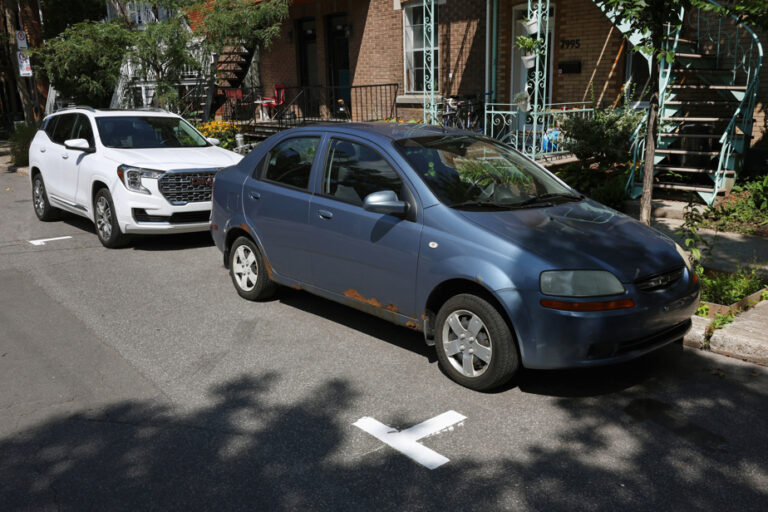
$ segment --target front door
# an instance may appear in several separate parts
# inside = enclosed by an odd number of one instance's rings
[[[418,218],[415,198],[394,166],[377,148],[357,140],[335,138],[330,140],[319,193],[313,197],[310,209],[310,240],[312,277],[310,282],[324,290],[413,318],[419,317],[415,305],[415,288],[417,264],[422,225]],[[409,203],[409,212],[404,218],[365,211],[363,201],[368,194],[382,190],[394,190],[399,198]]]
[[[349,53],[349,35],[351,29],[346,14],[337,14],[327,17],[327,44],[330,84],[333,88],[331,112],[333,117],[340,118],[346,118],[350,117],[351,99],[351,75]]]
[[[309,278],[309,256],[307,251],[308,223],[308,212],[311,195],[309,191],[310,176],[322,136],[301,136],[286,139],[276,144],[244,184],[243,197],[244,211],[262,246],[265,256],[274,271],[289,278],[304,281]]]

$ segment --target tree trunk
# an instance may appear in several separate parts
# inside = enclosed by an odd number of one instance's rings
[[[19,22],[18,6],[16,1],[5,0],[4,4],[6,25],[9,39],[9,47],[11,51],[10,58],[17,90],[20,98],[27,123],[34,122],[35,118],[35,113],[34,102],[28,84],[27,77],[20,77],[17,56],[16,31],[22,28]],[[30,79],[34,82],[34,77]]]
[[[651,226],[652,197],[655,165],[654,160],[656,149],[659,102],[659,63],[654,54],[653,63],[651,67],[651,75],[650,86],[653,92],[650,99],[646,138],[644,161],[642,190],[640,216],[640,221]]]

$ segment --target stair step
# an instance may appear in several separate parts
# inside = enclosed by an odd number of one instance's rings
[[[673,133],[659,133],[659,137],[674,138],[679,138],[702,139],[719,139],[723,134],[697,134],[681,133],[675,132]]]
[[[715,187],[706,187],[698,185],[689,185],[676,183],[666,182],[660,182],[653,185],[653,189],[672,190],[690,191],[697,192],[711,192]]]
[[[688,167],[666,166],[660,166],[658,165],[653,167],[656,171],[665,172],[692,173],[690,174],[706,174],[710,175],[715,173],[717,171],[714,169],[698,168]],[[731,176],[735,174],[735,171],[731,170],[726,170],[725,172],[726,176]]]
[[[674,149],[657,149],[656,152],[658,154],[683,155],[688,155],[711,156],[717,156],[721,153],[718,151],[700,151],[696,150]]]
[[[728,122],[732,119],[729,117],[662,117],[661,120],[664,121],[687,122]]]
[[[727,105],[731,105],[741,103],[737,100],[668,100],[663,104],[668,105],[673,105],[696,106],[708,106]]]
[[[707,54],[678,52],[674,56],[678,58],[695,59],[714,58],[716,55]]]
[[[729,69],[710,69],[688,68],[674,68],[671,70],[675,73],[692,74],[706,74],[733,73],[733,70]]]
[[[746,91],[747,87],[748,86],[725,85],[695,84],[672,84],[667,86],[672,89],[682,89],[705,90],[725,90],[742,91]]]
[[[678,43],[691,44],[697,44],[698,42],[699,41],[681,38],[678,38]],[[673,40],[676,38],[673,36],[669,36],[668,38],[669,40]]]

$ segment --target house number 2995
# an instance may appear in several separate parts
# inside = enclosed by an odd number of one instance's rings
[[[580,39],[561,39],[560,44],[561,42],[561,49],[575,49],[580,48]]]

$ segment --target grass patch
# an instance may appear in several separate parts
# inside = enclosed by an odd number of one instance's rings
[[[748,269],[744,268],[733,274],[716,272],[708,272],[700,276],[702,287],[702,300],[718,304],[727,305],[733,304],[758,291],[766,285],[755,269]]]
[[[701,226],[712,229],[750,235],[768,236],[768,176],[734,187],[732,193],[721,202],[705,211],[702,216]]]

